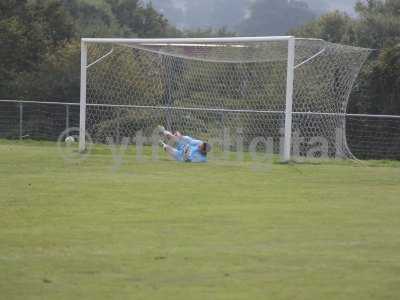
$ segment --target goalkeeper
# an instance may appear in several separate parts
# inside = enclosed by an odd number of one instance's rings
[[[173,147],[167,144],[162,140],[160,140],[160,144],[167,153],[174,159],[178,161],[187,162],[199,163],[203,162],[207,162],[207,154],[211,149],[211,145],[205,142],[198,140],[192,138],[188,136],[184,136],[178,131],[173,134],[165,129],[163,126],[158,126],[159,133],[165,138],[169,140],[172,143],[176,144],[176,148]]]

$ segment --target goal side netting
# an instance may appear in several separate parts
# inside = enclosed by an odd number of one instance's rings
[[[255,141],[271,141],[273,153],[283,153],[285,137],[288,133],[288,121],[290,121],[290,153],[292,158],[307,156],[352,157],[346,139],[346,111],[350,93],[361,67],[369,54],[369,50],[335,44],[313,39],[295,39],[294,63],[290,64],[288,40],[251,41],[236,39],[231,42],[225,38],[224,42],[183,40],[179,42],[137,40],[133,42],[122,40],[106,42],[86,42],[87,55],[84,61],[85,84],[84,126],[92,140],[99,143],[105,143],[111,139],[118,144],[126,137],[132,138],[139,132],[150,139],[157,125],[164,124],[169,130],[179,130],[189,135],[212,142],[216,151],[228,148],[232,152],[239,148],[246,151]],[[294,75],[290,108],[288,111],[288,78],[291,67]],[[257,143],[256,149],[263,150],[265,143]]]

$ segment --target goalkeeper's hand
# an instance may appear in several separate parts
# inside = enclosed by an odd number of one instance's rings
[[[192,161],[190,159],[191,151],[189,146],[186,146],[184,150],[184,156],[183,154],[184,161],[188,162]]]

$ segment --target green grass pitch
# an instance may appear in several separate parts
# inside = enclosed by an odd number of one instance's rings
[[[217,161],[202,165],[175,163],[162,156],[160,161],[136,161],[131,148],[116,168],[110,151],[103,147],[96,148],[85,162],[64,162],[53,143],[2,141],[0,145],[0,299],[325,299],[400,299],[400,162],[344,162],[288,165],[276,164],[255,168],[251,162]]]

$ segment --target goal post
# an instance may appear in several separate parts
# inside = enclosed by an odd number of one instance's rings
[[[351,153],[347,148],[344,133],[341,141],[336,141],[338,128],[345,130],[345,117],[348,99],[355,80],[370,51],[365,49],[328,43],[318,39],[297,39],[292,36],[270,37],[128,39],[115,38],[82,38],[81,65],[80,121],[80,151],[86,148],[86,131],[95,142],[104,143],[111,137],[119,141],[121,136],[132,137],[139,129],[149,134],[158,123],[166,124],[173,130],[181,130],[197,137],[209,140],[223,139],[229,131],[228,138],[233,138],[239,126],[245,147],[249,148],[258,137],[273,141],[273,151],[280,154],[282,161],[287,162],[299,155],[306,154],[318,136],[325,138],[329,147],[341,148],[328,151],[350,157]],[[299,134],[306,139],[297,145]],[[237,145],[230,145],[231,149],[241,148]],[[299,148],[299,153],[294,152]]]
[[[295,48],[295,41],[294,37],[289,37],[288,42],[288,48],[287,71],[286,94],[285,116],[284,139],[284,145],[282,161],[285,162],[289,162],[291,157],[291,152],[292,142],[291,144],[292,136],[292,121],[293,99],[294,77]]]
[[[83,39],[81,42],[81,58],[80,91],[80,119],[79,146],[79,151],[83,153],[86,149],[86,103],[87,81],[87,44]]]

